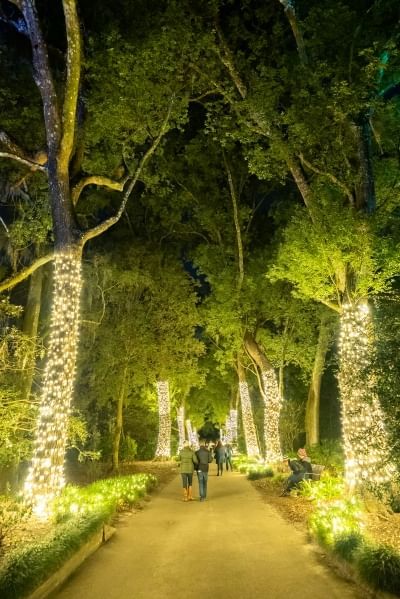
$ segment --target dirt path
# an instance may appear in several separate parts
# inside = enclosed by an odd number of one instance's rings
[[[216,477],[214,464],[209,477],[208,500],[202,503],[197,500],[186,503],[181,501],[180,478],[176,477],[138,513],[123,516],[114,537],[86,562],[53,598],[62,599],[203,599],[212,596],[221,599],[285,599],[341,599],[360,598],[364,596],[354,586],[340,579],[324,565],[315,550],[307,543],[303,535],[285,522],[275,510],[263,502],[259,495],[242,474],[226,472],[222,477]],[[197,496],[197,480],[193,487]]]

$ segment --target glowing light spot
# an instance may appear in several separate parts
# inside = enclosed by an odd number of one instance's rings
[[[157,388],[158,403],[159,415],[159,429],[157,446],[155,454],[155,458],[170,458],[171,454],[171,426],[170,405],[169,386],[168,381],[157,381]]]
[[[245,438],[247,455],[249,456],[260,457],[260,453],[257,440],[256,431],[254,423],[251,402],[247,382],[239,382],[239,389],[241,401],[242,416],[244,433]]]

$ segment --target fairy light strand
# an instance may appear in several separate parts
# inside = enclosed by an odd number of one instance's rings
[[[159,418],[159,429],[157,446],[155,454],[155,458],[167,459],[171,457],[171,424],[170,405],[169,386],[168,381],[157,381],[156,387],[157,387],[158,406]]]
[[[356,306],[345,305],[342,312],[339,354],[340,358],[340,370],[338,376],[341,399],[341,414],[345,459],[345,480],[349,489],[353,490],[365,483],[378,485],[390,481],[394,473],[394,468],[389,462],[389,451],[387,433],[385,429],[383,412],[365,371],[370,364],[370,344],[368,335],[371,325],[369,312],[367,304],[360,304]]]
[[[245,382],[239,382],[239,389],[241,402],[243,426],[246,446],[247,455],[250,456],[259,457],[260,453],[257,440],[256,431],[253,416],[248,384]]]
[[[178,438],[178,450],[182,449],[184,445],[185,439],[185,426],[184,419],[185,413],[184,406],[182,406],[178,408],[177,412],[177,416]]]
[[[265,458],[267,462],[275,463],[282,460],[282,454],[279,429],[279,424],[282,401],[278,386],[276,375],[273,369],[262,371],[261,375],[264,391],[263,395],[264,403],[264,429],[265,451]]]
[[[71,402],[76,371],[76,362],[79,332],[80,298],[82,283],[80,256],[73,253],[59,253],[54,260],[53,301],[48,350],[48,357],[44,373],[39,412],[32,461],[25,484],[24,493],[27,502],[31,504],[35,515],[44,518],[48,517],[51,503],[65,485],[64,462]]]

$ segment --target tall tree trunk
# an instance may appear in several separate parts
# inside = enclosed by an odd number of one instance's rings
[[[265,458],[269,462],[274,462],[281,461],[282,455],[280,440],[279,426],[280,414],[282,403],[275,372],[272,366],[252,335],[248,331],[245,335],[245,345],[248,352],[256,363],[261,372],[261,377],[263,385],[264,415]]]
[[[340,366],[338,377],[341,397],[342,419],[342,428],[344,444],[345,462],[345,479],[350,491],[365,484],[371,486],[389,482],[393,479],[395,470],[389,462],[390,453],[387,433],[385,429],[383,414],[368,373],[368,367],[370,363],[370,355],[369,338],[371,325],[369,311],[366,304],[344,306],[341,322],[341,332],[339,352]]]
[[[322,377],[325,365],[325,361],[331,337],[332,330],[327,315],[323,315],[320,322],[319,334],[311,379],[306,407],[305,419],[306,437],[306,442],[308,446],[314,446],[319,444],[320,440],[320,429],[319,425],[320,407],[320,394]]]
[[[185,438],[185,410],[183,405],[181,406],[180,406],[177,412],[177,422],[179,439],[178,440],[178,452],[184,446]]]
[[[37,340],[41,302],[43,275],[43,269],[38,269],[32,273],[29,283],[29,288],[27,300],[25,307],[23,324],[22,329],[25,335],[31,339],[31,347],[27,354],[25,366],[21,374],[21,390],[22,398],[28,400],[30,396],[34,374],[35,364],[35,351],[37,344]]]
[[[240,360],[238,360],[237,370],[238,372],[240,397],[242,413],[242,419],[245,439],[247,456],[258,457],[260,456],[260,452],[257,439],[256,428],[254,422],[253,414],[248,386],[246,381],[245,372]]]
[[[121,383],[120,391],[117,402],[116,418],[113,437],[112,456],[112,469],[116,474],[119,470],[119,456],[120,444],[121,436],[123,428],[123,411],[126,394],[127,378],[128,367],[127,364],[124,368],[123,375]]]
[[[158,381],[157,384],[158,408],[159,414],[159,429],[157,446],[155,454],[155,459],[169,459],[171,456],[171,424],[170,405],[169,386],[168,381]]]
[[[48,350],[48,357],[44,373],[38,422],[32,462],[25,485],[26,498],[33,500],[35,515],[45,516],[50,502],[65,484],[64,475],[64,457],[67,440],[68,422],[73,391],[77,351],[80,308],[80,296],[82,283],[81,274],[81,251],[57,254],[54,261],[53,295]]]

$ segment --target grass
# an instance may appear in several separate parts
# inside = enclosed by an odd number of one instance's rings
[[[357,567],[363,579],[374,588],[395,594],[400,596],[400,554],[389,546],[381,545],[376,546],[365,544],[357,557]]]

